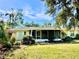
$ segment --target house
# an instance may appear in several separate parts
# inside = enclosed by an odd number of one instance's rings
[[[22,40],[24,36],[31,36],[36,40],[46,40],[46,39],[51,41],[56,38],[63,38],[65,35],[65,31],[67,30],[61,30],[63,29],[59,30],[61,29],[56,29],[52,27],[25,27],[27,28],[23,27],[25,28],[15,28],[10,31],[13,31],[12,36],[13,37],[15,37],[18,42],[18,40],[21,41]]]

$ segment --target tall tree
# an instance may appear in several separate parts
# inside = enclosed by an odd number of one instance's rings
[[[51,14],[49,15],[55,15],[53,14],[57,13],[59,14],[55,16],[57,16],[56,21],[57,24],[61,26],[63,25],[63,27],[66,27],[66,25],[71,25],[71,29],[73,26],[74,28],[79,24],[77,24],[79,21],[79,0],[43,0],[46,4],[48,7],[47,13]],[[69,24],[67,24],[68,22],[69,19]],[[57,12],[56,13],[56,11],[57,11]],[[59,11],[59,12],[58,13],[58,11]]]
[[[10,28],[11,26],[13,28],[14,27],[15,19],[14,9],[12,8],[11,7],[11,11],[5,14],[5,16],[9,16],[8,22],[7,22]]]
[[[23,24],[23,16],[22,11],[24,10],[21,9],[15,10],[12,8],[10,12],[11,13],[6,13],[5,16],[7,16],[8,14],[9,18],[8,23],[9,27],[10,27],[14,28],[16,25]],[[16,11],[16,12],[15,13],[15,11]]]
[[[2,44],[7,42],[8,41],[5,33],[5,30],[4,25],[5,27],[4,22],[2,16],[2,14],[0,14],[0,43],[2,43]]]
[[[16,22],[20,24],[23,24],[23,10],[22,9],[18,9],[17,12],[17,14],[15,20],[18,20]]]

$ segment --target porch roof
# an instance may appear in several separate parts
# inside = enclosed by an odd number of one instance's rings
[[[19,28],[12,29],[14,30],[17,31],[15,30],[21,31],[32,30],[64,30],[66,29],[62,29],[51,27],[25,27],[27,28],[23,28],[17,29]]]

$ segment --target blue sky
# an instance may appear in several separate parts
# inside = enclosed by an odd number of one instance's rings
[[[43,2],[40,0],[0,0],[0,12],[3,12],[4,14],[5,10],[10,10],[11,8],[18,9],[23,9],[24,17],[24,22],[30,22],[34,21],[35,23],[42,24],[46,22],[54,22],[52,17],[45,14],[45,13],[47,9],[44,3],[45,2]]]

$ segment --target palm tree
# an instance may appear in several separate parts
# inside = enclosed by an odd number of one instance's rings
[[[14,19],[15,16],[13,12],[15,10],[12,8],[10,13],[6,13],[5,16],[9,16],[8,24],[10,28],[11,26],[13,29],[13,25],[15,24],[13,24],[15,21],[15,17]]]
[[[9,16],[9,18],[8,23],[9,27],[13,28],[18,25],[23,24],[23,20],[22,16],[23,18],[22,9],[15,10],[17,11],[15,13],[13,8],[12,8],[10,13],[6,13],[5,16]]]

